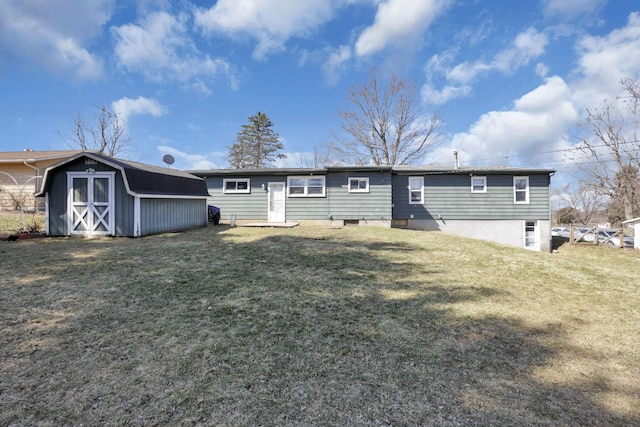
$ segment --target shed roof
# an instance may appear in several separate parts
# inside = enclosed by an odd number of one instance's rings
[[[36,196],[42,196],[50,183],[50,176],[57,168],[83,157],[89,158],[119,170],[122,174],[129,194],[136,195],[159,195],[192,196],[204,197],[209,196],[205,181],[201,178],[189,173],[179,170],[156,166],[110,157],[103,154],[92,152],[81,152],[47,168],[44,175],[42,189]]]

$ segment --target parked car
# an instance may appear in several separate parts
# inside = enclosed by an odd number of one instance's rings
[[[564,237],[568,238],[569,236],[570,231],[569,227],[552,227],[551,230],[551,236],[554,237]]]
[[[620,230],[599,230],[599,241],[607,245],[615,247],[620,247],[620,234],[616,234]],[[629,235],[623,234],[622,239],[622,248],[634,248],[634,239]]]

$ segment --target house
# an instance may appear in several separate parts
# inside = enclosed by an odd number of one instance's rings
[[[203,226],[207,225],[207,190],[204,180],[186,172],[113,158],[93,152],[81,152],[49,167],[45,171],[41,188],[35,195],[45,197],[47,236],[121,236],[134,237]]]
[[[191,171],[194,175],[204,177],[210,196],[210,203],[221,208],[222,219],[228,219],[233,213],[238,221],[265,221],[279,223],[289,220],[327,223],[359,221],[390,226],[392,214],[391,209],[391,167],[354,167],[348,168],[335,167],[328,169],[323,168],[313,169],[299,168],[285,169],[281,168],[248,170],[242,169]]]
[[[555,171],[547,169],[479,167],[449,168],[426,166],[339,166],[323,168],[226,169],[190,171],[195,175],[205,178],[210,196],[209,203],[220,207],[223,220],[234,214],[237,221],[264,221],[276,223],[287,221],[301,221],[334,225],[376,225],[426,230],[437,230],[462,236],[483,239],[536,250],[551,251],[550,178]]]
[[[621,223],[624,225],[630,226],[634,231],[634,249],[640,249],[640,217],[636,218],[624,221]]]
[[[33,195],[38,188],[45,169],[55,163],[82,152],[78,150],[37,151],[26,149],[24,151],[12,152],[0,152],[0,209],[10,210],[19,208],[21,201],[26,209],[34,209],[36,200]]]

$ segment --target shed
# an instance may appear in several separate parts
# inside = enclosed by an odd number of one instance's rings
[[[93,152],[82,152],[47,168],[44,174],[41,189],[35,196],[45,196],[46,224],[47,236],[116,236],[133,237],[205,226],[207,222],[207,197],[209,196],[204,179],[182,171],[113,158]]]

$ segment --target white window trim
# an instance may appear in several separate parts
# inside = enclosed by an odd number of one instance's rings
[[[287,176],[287,197],[311,198],[316,197],[326,197],[326,176],[322,175],[309,175],[305,176]],[[322,179],[322,194],[308,194],[309,184],[310,179]],[[304,180],[304,194],[291,194],[291,180],[295,179],[299,179]]]
[[[224,194],[247,194],[251,193],[250,178],[230,178],[228,179],[223,179],[222,189]],[[227,182],[236,182],[236,190],[231,190],[227,189]],[[237,185],[238,182],[247,182],[247,188],[238,190]]]
[[[514,204],[528,204],[529,202],[529,187],[530,189],[529,181],[529,177],[527,176],[514,176],[513,179],[514,202]],[[525,179],[526,181],[526,186],[525,190],[517,190],[516,187],[516,181],[520,179]],[[524,191],[525,193],[525,200],[523,201],[518,201],[517,198],[517,193]]]
[[[471,176],[471,193],[486,193],[487,191],[487,177],[485,176]],[[474,187],[474,180],[482,180],[483,184],[483,189],[481,190],[475,190]]]
[[[414,177],[409,177],[408,182],[409,200],[409,204],[424,204],[424,177],[422,176],[412,176]],[[413,191],[418,191],[416,190],[412,190],[411,187],[411,181],[413,180],[420,180],[420,201],[412,201],[412,197],[411,196]]]
[[[348,192],[351,193],[368,193],[370,192],[369,181],[369,177],[349,177],[348,180]],[[357,180],[358,182],[365,181],[366,183],[366,188],[362,189],[359,188],[359,184],[357,189],[353,189],[351,188],[351,184],[352,180]]]

